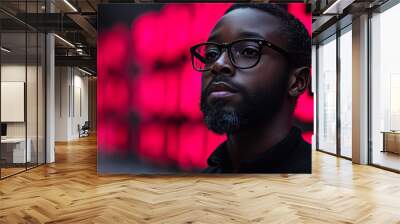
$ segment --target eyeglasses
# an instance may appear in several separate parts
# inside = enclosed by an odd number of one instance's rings
[[[207,42],[196,45],[190,48],[191,55],[193,68],[198,71],[202,72],[211,70],[212,65],[216,62],[221,55],[224,49],[226,49],[230,60],[233,66],[239,69],[247,69],[251,68],[255,66],[259,63],[262,53],[263,46],[266,46],[280,53],[286,57],[289,56],[287,52],[281,48],[273,44],[268,41],[260,39],[242,39],[229,43],[230,44],[225,43],[221,44],[213,42]]]

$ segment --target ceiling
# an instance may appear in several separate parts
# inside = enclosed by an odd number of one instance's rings
[[[25,54],[25,40],[24,35],[25,31],[53,32],[62,38],[55,38],[56,50],[56,65],[86,66],[92,70],[96,70],[97,8],[98,4],[105,3],[131,3],[136,1],[130,0],[47,0],[48,4],[46,7],[46,0],[0,0],[0,21],[2,33],[2,45],[15,50],[15,54]],[[351,13],[354,14],[361,11],[381,5],[388,0],[310,0],[311,6],[313,13],[313,37],[317,36],[323,31],[347,14]],[[27,53],[34,52],[35,44],[28,44]],[[140,2],[153,2],[150,0],[140,0]],[[69,44],[62,40],[66,40]],[[164,0],[157,0],[160,2]],[[254,2],[261,2],[260,0]]]
[[[15,62],[35,57],[37,51],[43,48],[42,44],[37,44],[37,33],[49,32],[53,32],[58,35],[55,39],[55,43],[56,65],[62,65],[86,67],[89,70],[96,71],[96,38],[97,16],[96,8],[98,4],[112,2],[103,0],[71,0],[67,1],[61,0],[48,0],[47,6],[45,0],[34,1],[16,0],[0,0],[0,21],[2,33],[1,38],[1,44],[12,51],[8,53],[2,52],[2,60]]]
[[[349,16],[352,17],[356,16],[374,9],[389,1],[390,0],[313,0],[312,3],[313,18],[312,19],[313,25],[312,23],[313,37],[314,41],[322,33],[326,30],[331,28],[335,23],[339,28],[341,24],[337,22],[346,19],[350,19],[351,24],[351,18],[344,18]]]

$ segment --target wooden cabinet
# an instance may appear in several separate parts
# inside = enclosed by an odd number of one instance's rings
[[[390,152],[400,154],[400,132],[398,131],[394,132],[382,132],[383,134],[383,152]]]

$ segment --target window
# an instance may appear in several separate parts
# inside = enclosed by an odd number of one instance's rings
[[[335,35],[319,45],[318,52],[318,57],[317,61],[318,65],[318,100],[317,104],[318,110],[318,142],[317,149],[332,153],[336,153],[336,92],[337,94],[336,87],[336,37]]]
[[[370,109],[371,129],[372,153],[371,155],[373,164],[386,167],[393,169],[400,170],[400,105],[399,101],[400,91],[400,65],[398,57],[398,52],[400,52],[400,46],[399,42],[400,36],[400,32],[394,27],[398,27],[398,21],[400,21],[400,4],[399,4],[381,13],[374,14],[371,20],[371,89]]]
[[[341,32],[340,41],[340,92],[339,90],[340,101],[340,154],[345,157],[352,158],[352,31],[350,25]]]

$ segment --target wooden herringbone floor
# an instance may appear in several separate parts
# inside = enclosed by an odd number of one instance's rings
[[[0,181],[0,223],[173,223],[345,223],[400,223],[400,175],[368,166],[354,165],[349,161],[318,152],[313,152],[313,175],[240,175],[199,177],[193,176],[178,177],[168,176],[96,176],[96,142],[94,136],[66,144],[58,144],[56,148],[56,163],[40,167]]]

